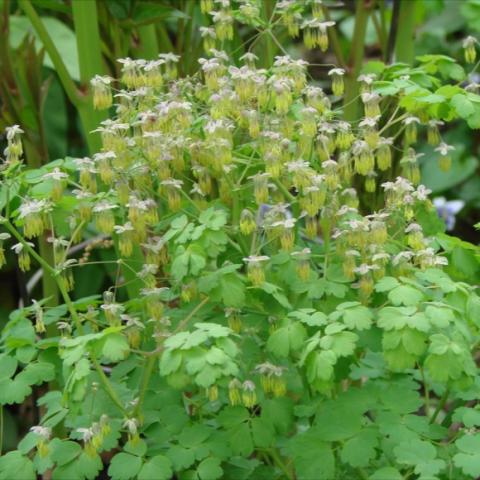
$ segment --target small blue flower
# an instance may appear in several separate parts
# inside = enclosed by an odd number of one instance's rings
[[[437,197],[432,201],[435,207],[440,218],[442,218],[445,222],[447,231],[453,230],[456,220],[456,214],[465,206],[465,202],[461,200],[456,200],[448,201],[443,197]]]

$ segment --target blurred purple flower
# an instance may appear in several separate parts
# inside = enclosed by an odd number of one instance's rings
[[[440,218],[442,218],[445,222],[447,231],[453,230],[456,220],[456,214],[465,206],[465,202],[461,200],[454,200],[448,201],[443,197],[438,197],[433,199],[433,203],[435,207]]]

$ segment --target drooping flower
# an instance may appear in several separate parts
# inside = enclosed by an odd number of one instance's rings
[[[472,36],[469,36],[464,39],[463,44],[465,59],[466,62],[472,64],[475,62],[477,53],[476,52],[476,46],[478,42],[476,38]]]

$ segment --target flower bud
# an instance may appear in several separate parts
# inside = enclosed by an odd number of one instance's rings
[[[264,156],[265,166],[265,170],[272,178],[276,179],[280,177],[281,172],[282,168],[282,164],[280,155],[274,151],[266,152]]]
[[[247,408],[253,408],[257,401],[256,388],[255,383],[247,379],[242,385],[242,401],[243,405]]]
[[[423,234],[422,227],[416,223],[412,223],[404,230],[407,235],[407,243],[412,249],[417,251],[425,248],[425,240]]]
[[[365,191],[369,193],[374,193],[376,190],[376,181],[375,179],[377,175],[375,171],[373,170],[367,173],[365,180]]]
[[[384,277],[386,272],[386,266],[390,258],[390,256],[386,253],[380,253],[373,255],[372,260],[373,264],[376,268],[372,272],[374,280],[377,281]]]
[[[321,182],[303,189],[303,196],[299,200],[302,207],[311,218],[318,214],[320,210],[324,205],[326,197],[326,184]]]
[[[309,86],[305,89],[306,99],[306,104],[316,109],[319,114],[323,114],[326,110],[330,108],[330,102],[328,98],[320,87]]]
[[[13,126],[5,128],[6,137],[7,141],[7,147],[4,152],[6,159],[7,164],[14,164],[18,162],[23,153],[23,148],[21,140],[21,134],[25,132],[17,125],[13,125]]]
[[[284,397],[287,391],[287,385],[285,380],[282,375],[282,370],[278,368],[278,373],[274,373],[271,380],[271,389],[275,397]]]
[[[258,286],[262,285],[265,281],[265,275],[263,263],[269,260],[269,256],[250,256],[243,259],[247,264],[247,276],[250,281],[254,286]]]
[[[355,269],[357,265],[357,258],[360,258],[360,253],[355,250],[347,250],[345,253],[342,266],[343,272],[346,278],[352,281],[355,277]]]
[[[138,428],[140,421],[136,418],[127,418],[123,423],[123,427],[127,429],[128,433],[128,438],[131,443],[134,444],[138,443],[140,439]]]
[[[67,292],[73,291],[74,287],[74,278],[73,273],[71,269],[70,269],[62,271],[60,278],[60,279],[63,284],[64,287]]]
[[[375,158],[373,152],[370,147],[365,141],[361,140],[357,140],[353,145],[352,151],[354,158],[354,166],[356,173],[363,175],[367,175],[370,171],[374,170],[375,162]]]
[[[323,4],[323,0],[312,0],[312,14],[315,19],[317,19],[321,21],[324,19]]]
[[[4,242],[10,238],[11,238],[11,235],[7,233],[0,233],[0,268],[2,268],[6,263],[6,258],[5,253]]]
[[[114,296],[112,292],[106,291],[103,295],[104,302],[101,306],[102,311],[103,310],[105,317],[108,322],[110,326],[121,326],[121,315],[124,310],[124,306],[121,304],[115,302]]]
[[[130,327],[125,331],[127,338],[129,344],[131,348],[137,348],[140,346],[141,342],[141,330],[137,327]]]
[[[437,120],[433,119],[429,121],[428,120],[427,129],[427,140],[429,144],[433,146],[437,146],[441,141],[440,133],[439,130],[439,126],[443,125],[445,123],[444,122]]]
[[[178,63],[180,58],[178,55],[171,53],[163,53],[159,54],[159,58],[164,61],[165,71],[165,78],[168,80],[174,80],[178,75]],[[180,118],[176,118],[182,126],[186,120],[188,122],[188,116],[184,116],[180,115]]]
[[[172,178],[170,178],[160,182],[160,192],[166,195],[169,209],[173,211],[178,211],[181,207],[181,195],[180,190],[182,189],[183,181]]]
[[[240,390],[242,386],[241,382],[238,379],[234,378],[236,379],[231,380],[229,384],[228,391],[229,398],[231,406],[236,406],[241,404],[242,403],[242,399],[241,395]]]
[[[47,330],[46,329],[43,316],[43,310],[41,306],[34,300],[33,301],[33,306],[35,317],[35,331],[38,333],[43,333]]]
[[[324,168],[325,183],[328,189],[332,191],[336,189],[339,185],[338,166],[337,162],[329,159],[322,163],[323,170]]]
[[[412,266],[410,262],[413,256],[413,252],[405,251],[399,253],[393,258],[392,263],[395,268],[395,274],[399,276],[408,276]]]
[[[214,29],[210,27],[200,27],[200,33],[202,38],[204,51],[208,53],[209,52],[216,47],[216,39],[217,37]]]
[[[254,194],[257,205],[268,203],[268,198],[269,194],[268,187],[268,182],[270,177],[270,173],[259,173],[249,178],[253,178]]]
[[[198,293],[196,283],[193,279],[189,282],[184,284],[183,283],[181,289],[181,293],[180,295],[182,300],[186,303],[188,303],[192,301],[197,297]]]
[[[143,67],[145,86],[157,89],[162,87],[163,83],[163,79],[160,67],[166,62],[163,60],[159,59],[146,62]]]
[[[374,150],[378,146],[380,139],[380,135],[377,129],[377,123],[380,117],[368,117],[361,121],[359,124],[363,138],[371,149]]]
[[[308,281],[310,277],[310,260],[311,250],[308,248],[304,248],[302,251],[292,252],[292,256],[296,261],[296,270],[297,274],[302,281]]]
[[[417,142],[417,133],[418,127],[417,127],[420,122],[419,118],[412,116],[406,118],[403,122],[405,126],[405,130],[404,139],[405,145],[409,146]]]
[[[36,237],[42,234],[48,224],[47,215],[51,210],[51,204],[45,200],[26,199],[19,207],[19,212],[18,219],[23,222],[23,228],[25,237],[28,238]]]
[[[212,17],[213,22],[215,27],[215,31],[219,41],[222,42],[225,40],[232,40],[234,32],[233,27],[233,17],[230,11],[226,10],[222,10],[218,11],[210,11],[208,12]]]
[[[338,173],[340,180],[342,184],[350,184],[353,174],[353,168],[352,159],[349,151],[344,151],[339,153],[338,160]]]
[[[321,22],[319,25],[318,39],[317,41],[321,51],[324,52],[328,49],[329,41],[328,39],[327,28],[335,25],[335,22],[331,21],[327,21],[329,22]]]
[[[382,171],[386,171],[391,167],[392,161],[392,157],[391,146],[393,142],[393,138],[380,138],[377,148],[375,152],[376,160],[378,168]]]
[[[366,303],[373,292],[374,288],[374,283],[371,272],[377,268],[375,265],[362,264],[355,269],[355,274],[356,273],[360,276],[358,284],[359,291],[362,302]]]
[[[214,402],[214,401],[218,400],[218,386],[214,384],[214,385],[209,386],[207,389],[207,396],[210,402]]]
[[[402,169],[403,178],[404,177],[415,185],[418,185],[420,181],[420,170],[417,159],[424,154],[418,154],[411,148],[409,148],[406,156],[402,158],[400,162]]]
[[[212,0],[200,0],[200,8],[202,13],[210,13],[214,8],[214,1]]]
[[[93,100],[94,108],[99,110],[103,110],[109,108],[112,104],[113,99],[111,90],[111,86],[112,78],[108,76],[104,76],[96,75],[90,82],[93,89]]]
[[[347,150],[350,148],[355,138],[351,130],[351,125],[347,122],[339,122],[337,126],[336,137],[336,145],[341,151]]]
[[[280,115],[284,115],[288,113],[290,107],[293,102],[292,87],[292,82],[288,79],[275,79],[272,83],[274,103],[276,112]]]
[[[356,190],[352,188],[348,188],[348,189],[343,190],[341,194],[341,199],[343,203],[349,207],[354,209],[358,208],[359,204],[359,201],[358,196]]]
[[[328,71],[328,75],[332,77],[332,91],[334,95],[339,97],[343,95],[344,91],[344,78],[345,70],[340,68],[335,68]]]
[[[240,226],[240,232],[244,235],[249,235],[255,231],[256,227],[256,222],[254,214],[248,209],[245,209],[241,212],[239,228]]]
[[[135,60],[128,57],[116,60],[122,65],[121,72],[121,81],[127,88],[132,89],[136,88],[139,83],[139,74],[138,69],[139,63]]]
[[[256,138],[259,136],[260,132],[260,124],[259,115],[257,111],[255,110],[250,110],[246,112],[246,114],[248,125],[249,134],[252,138]]]
[[[316,217],[314,216],[307,216],[305,219],[305,232],[307,237],[311,239],[317,238],[318,234],[318,221]]]
[[[115,218],[113,210],[119,207],[105,200],[99,202],[93,207],[92,211],[94,215],[95,224],[98,230],[102,233],[110,235],[114,230],[115,222]]]
[[[302,17],[300,13],[295,11],[295,4],[290,2],[283,4],[279,2],[276,7],[280,16],[281,23],[287,28],[288,35],[293,38],[298,38],[300,29],[300,24]]]
[[[40,440],[37,444],[37,448],[38,454],[41,458],[44,458],[48,456],[50,452],[48,443],[44,440]]]
[[[225,311],[225,315],[227,318],[229,327],[236,333],[240,333],[242,328],[242,322],[240,314],[240,310],[233,308],[226,308]]]
[[[52,200],[56,202],[60,200],[62,196],[67,183],[68,174],[61,172],[59,168],[55,167],[52,172],[46,174],[41,178],[49,180],[52,182],[52,191],[51,196]]]
[[[295,237],[294,227],[295,225],[295,219],[291,218],[286,219],[286,220],[273,223],[271,227],[278,228],[280,236],[280,240],[281,248],[287,252],[291,251],[294,245]]]
[[[160,321],[163,317],[164,309],[164,305],[161,298],[163,292],[168,291],[168,288],[164,287],[159,288],[147,288],[142,290],[141,293],[144,297],[144,304],[146,308],[148,315],[155,320]]]
[[[379,105],[381,98],[377,93],[373,92],[366,92],[361,94],[361,98],[364,105],[365,112],[365,116],[369,118],[373,118],[380,117],[381,113]]]
[[[95,154],[93,158],[97,169],[101,179],[105,184],[109,185],[112,183],[114,176],[114,172],[112,168],[112,159],[116,158],[116,154],[111,151],[109,152],[103,152]]]
[[[465,61],[470,64],[474,63],[476,59],[476,47],[477,41],[474,37],[470,36],[468,36],[463,42]]]
[[[378,220],[373,220],[370,224],[370,229],[371,239],[373,243],[377,245],[381,245],[385,244],[388,238],[388,233],[386,225],[384,221]]]
[[[450,152],[456,149],[454,147],[443,142],[434,150],[440,154],[439,159],[439,165],[441,170],[446,172],[450,170],[452,162],[452,158]]]
[[[218,185],[219,191],[219,197],[222,202],[226,205],[232,205],[233,199],[232,195],[231,184],[224,179],[226,178],[221,178]]]

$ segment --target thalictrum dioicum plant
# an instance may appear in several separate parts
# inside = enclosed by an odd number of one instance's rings
[[[49,381],[49,390],[38,399],[43,416],[13,451],[0,458],[0,479],[33,479],[50,471],[53,479],[94,479],[105,466],[111,479],[293,479],[372,478],[470,479],[480,476],[480,412],[475,405],[480,389],[475,359],[479,337],[480,301],[472,286],[454,281],[441,268],[447,263],[433,235],[439,222],[425,187],[419,184],[418,145],[425,131],[445,169],[450,148],[441,142],[440,119],[453,118],[461,99],[474,104],[480,97],[459,85],[445,86],[442,102],[426,88],[441,87],[435,73],[455,70],[455,64],[443,58],[424,59],[430,68],[389,67],[359,79],[365,116],[358,122],[345,122],[333,99],[307,81],[306,62],[280,56],[269,70],[255,68],[256,56],[245,54],[241,67],[232,66],[226,53],[210,48],[211,57],[202,59],[200,71],[191,78],[176,79],[176,56],[167,54],[154,61],[122,60],[123,74],[119,82],[101,76],[93,80],[95,107],[108,109],[116,98],[114,118],[99,126],[104,148],[92,158],[58,160],[36,170],[24,170],[20,129],[11,126],[2,174],[2,249],[13,248],[24,272],[37,264],[57,281],[64,303],[54,308],[45,307],[46,298],[12,313],[2,335],[0,404],[22,403],[35,387]],[[71,296],[76,270],[90,262],[89,250],[79,260],[71,254],[78,242],[98,241],[98,236],[115,250],[113,284],[102,294],[80,299]],[[54,248],[54,264],[49,264],[36,253],[35,239],[47,233]],[[342,72],[336,68],[331,74],[335,95],[343,94]],[[376,199],[374,210],[367,211],[368,200],[359,208],[359,196]],[[323,29],[309,39],[323,45]],[[400,154],[399,166],[391,163]]]

